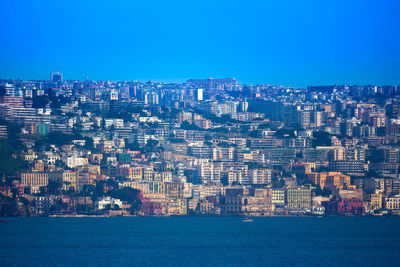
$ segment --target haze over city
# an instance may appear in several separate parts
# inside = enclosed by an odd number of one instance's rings
[[[397,17],[400,3],[396,0],[380,1],[347,1],[343,0],[327,1],[308,0],[304,1],[223,1],[116,1],[111,5],[109,1],[68,1],[58,5],[51,1],[26,1],[1,1],[0,34],[0,78],[47,79],[49,71],[63,71],[65,79],[75,79],[84,80],[87,75],[90,80],[129,80],[184,81],[191,78],[220,77],[235,77],[239,82],[249,84],[264,83],[300,87],[311,85],[346,84],[374,84],[387,85],[400,83],[399,21]]]

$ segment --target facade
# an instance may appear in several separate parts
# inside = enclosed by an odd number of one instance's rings
[[[110,197],[104,197],[96,202],[96,208],[97,210],[112,209],[116,209],[118,206],[118,209],[122,208],[123,204],[121,200],[112,198]]]
[[[78,190],[77,175],[78,174],[74,171],[66,171],[64,172],[63,173],[62,180],[66,190],[67,189],[70,187],[72,187],[74,190]]]
[[[339,172],[325,172],[321,173],[311,173],[307,175],[309,180],[315,184],[320,186],[321,189],[324,189],[326,187],[331,190],[342,189],[351,184],[350,177]]]
[[[46,186],[48,185],[49,179],[48,173],[34,172],[29,172],[27,173],[21,173],[21,182],[22,186],[28,186],[37,187]]]
[[[387,198],[385,198],[385,203],[386,209],[394,211],[399,211],[400,209],[400,195],[395,195],[395,196]]]
[[[371,209],[374,210],[378,210],[382,209],[383,205],[383,198],[381,193],[376,193],[371,195]]]
[[[332,200],[324,202],[322,202],[322,206],[324,206],[327,214],[347,214],[362,215],[364,212],[364,205],[362,200],[352,199],[332,199]]]
[[[252,184],[271,184],[272,170],[268,169],[252,169],[248,171],[249,178],[249,182]]]
[[[303,187],[304,188],[288,188],[287,191],[286,195],[287,199],[286,201],[287,203],[287,207],[290,209],[307,209],[311,208],[311,189]]]
[[[284,206],[286,203],[286,193],[285,189],[272,189],[272,204],[276,206]]]

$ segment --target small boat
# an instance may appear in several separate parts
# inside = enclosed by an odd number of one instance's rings
[[[0,219],[0,223],[7,223],[7,220],[3,219]]]
[[[253,222],[253,219],[247,218],[245,218],[241,221],[244,222]]]

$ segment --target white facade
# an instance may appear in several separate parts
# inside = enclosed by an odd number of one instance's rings
[[[116,199],[109,197],[105,197],[100,200],[96,202],[96,209],[98,210],[102,210],[106,208],[108,204],[109,205],[110,205],[112,210],[115,206],[118,206],[120,208],[122,208],[123,203],[122,202],[120,199]]]

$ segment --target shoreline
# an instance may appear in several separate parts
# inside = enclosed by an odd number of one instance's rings
[[[244,217],[253,219],[258,218],[288,217],[299,218],[301,217],[306,218],[316,218],[339,217],[400,217],[395,215],[279,215],[259,216],[237,215],[217,215],[219,216],[211,215],[92,215],[79,214],[75,215],[59,215],[37,216],[16,216],[0,217],[1,218],[35,218],[39,217],[46,218],[104,218],[127,217],[137,217],[135,218],[144,217],[160,217],[158,218],[167,217],[193,217],[193,218],[197,217],[201,218],[202,217],[227,217],[244,218]]]

